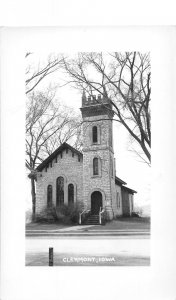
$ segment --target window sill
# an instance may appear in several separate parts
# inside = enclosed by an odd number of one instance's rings
[[[101,178],[103,176],[99,175],[92,175],[91,178]]]

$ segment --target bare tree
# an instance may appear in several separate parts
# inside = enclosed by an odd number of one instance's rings
[[[63,63],[62,58],[61,58],[58,56],[50,55],[48,58],[46,63],[44,64],[42,64],[38,63],[38,66],[33,68],[31,64],[28,65],[26,69],[26,82],[25,80],[26,88],[26,94],[27,94],[33,91],[44,78],[53,73],[61,69]],[[26,58],[30,56],[32,54],[31,52],[27,52],[25,56]]]
[[[36,166],[40,163],[57,148],[60,144],[69,140],[70,141],[73,137],[72,144],[77,140],[73,138],[77,133],[79,129],[80,125],[80,121],[78,116],[74,115],[72,111],[68,108],[61,105],[55,100],[55,90],[48,89],[47,91],[43,92],[34,92],[30,94],[27,100],[26,123],[26,165],[30,172],[29,177],[31,181],[32,209],[34,219],[35,215],[35,199],[36,197],[35,192]]]
[[[107,98],[110,102],[116,118],[113,119],[122,124],[129,133],[132,138],[136,141],[146,158],[147,162],[151,161],[150,149],[151,145],[151,135],[150,112],[150,97],[151,93],[150,82],[151,77],[150,66],[150,58],[148,53],[133,52],[119,53],[116,52],[104,54],[103,53],[79,53],[77,57],[73,59],[67,57],[63,57],[64,68],[70,77],[70,82],[79,89],[84,90],[91,96],[96,92]]]

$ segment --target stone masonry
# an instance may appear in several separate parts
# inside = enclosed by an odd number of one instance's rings
[[[83,168],[83,162],[82,157],[78,157],[78,155],[72,152],[68,148],[68,151],[64,150],[62,153],[62,158],[60,154],[57,157],[57,164],[55,157],[52,162],[52,168],[51,166],[51,162],[47,169],[48,170],[44,169],[38,173],[37,177],[36,192],[36,213],[41,212],[47,205],[47,188],[50,183],[53,188],[53,205],[56,205],[56,179],[60,176],[64,177],[64,203],[67,204],[68,202],[68,184],[73,182],[75,189],[74,188],[75,193],[74,198],[75,202],[78,201],[82,202],[82,188],[83,184],[82,180]]]
[[[74,187],[74,204],[79,202],[83,204],[84,209],[93,210],[93,205],[99,199],[93,199],[93,194],[99,195],[101,199],[102,207],[98,207],[98,209],[104,208],[110,220],[119,215],[126,214],[131,215],[133,208],[133,194],[136,192],[124,186],[126,183],[116,176],[116,169],[114,156],[113,143],[112,122],[113,116],[111,104],[105,97],[98,96],[88,97],[83,93],[81,110],[83,121],[83,148],[81,153],[65,143],[61,146],[43,162],[37,168],[36,197],[36,213],[40,212],[47,207],[48,200],[48,196],[47,192],[48,186],[52,187],[52,205],[56,206],[56,200],[57,196],[56,187],[57,178],[62,177],[64,181],[64,204],[68,205],[68,185],[72,184]],[[94,159],[97,159],[97,172],[95,175],[94,166]],[[96,126],[96,141],[93,140],[93,130]]]

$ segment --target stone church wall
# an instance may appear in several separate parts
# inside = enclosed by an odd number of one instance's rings
[[[91,209],[91,196],[94,191],[98,191],[101,192],[102,198],[102,204],[99,205],[98,209],[100,209],[100,205],[102,205],[106,210],[108,218],[112,219],[118,215],[127,214],[127,215],[131,214],[133,203],[132,197],[129,197],[129,192],[119,185],[115,185],[115,180],[116,172],[113,146],[112,121],[113,115],[110,111],[107,106],[107,101],[105,107],[98,104],[93,97],[93,100],[87,99],[84,94],[83,103],[83,107],[81,108],[83,120],[83,155],[77,156],[79,155],[68,147],[59,154],[58,153],[57,160],[55,158],[47,169],[43,169],[42,172],[38,172],[37,178],[36,195],[36,214],[47,206],[47,189],[48,185],[52,185],[53,193],[53,205],[56,206],[56,179],[61,176],[64,178],[64,204],[68,204],[68,184],[72,183],[74,186],[74,202],[80,202],[84,203],[84,208]],[[93,172],[93,160],[94,162],[94,175]],[[92,204],[94,200],[92,195]]]
[[[112,185],[115,190],[115,170],[113,170],[113,177],[111,181],[112,172],[111,167],[111,159],[114,163],[112,143],[112,121],[108,119],[107,113],[106,115],[96,116],[98,115],[92,116],[84,117],[83,130],[84,135],[83,137],[84,141],[83,155],[84,162],[83,163],[83,175],[84,197],[84,202],[89,210],[90,209],[91,203],[91,196],[92,192],[96,190],[102,193],[103,206],[108,213],[110,219],[114,218],[111,204],[112,204]],[[98,176],[93,175],[93,160],[96,156],[99,160],[100,169]],[[93,126],[97,126],[98,132],[98,139],[97,143],[93,143],[92,136],[92,130]]]
[[[112,121],[108,120],[108,119],[107,115],[103,115],[99,116],[84,117],[83,130],[83,152],[85,148],[88,152],[88,150],[93,150],[98,148],[102,150],[107,148],[105,147],[109,147],[112,152],[112,148],[110,145],[110,141],[112,138]],[[92,139],[92,128],[93,126],[97,126],[98,128],[98,140],[97,144],[93,144]]]
[[[64,204],[68,204],[68,184],[73,182],[75,189],[75,201],[82,201],[83,196],[82,193],[83,182],[82,180],[83,170],[83,166],[82,157],[80,157],[80,162],[78,159],[78,155],[74,153],[74,157],[72,153],[68,148],[67,154],[65,149],[62,153],[62,159],[60,153],[57,158],[57,163],[53,159],[52,166],[48,168],[46,173],[45,169],[38,173],[36,188],[36,193],[37,197],[36,202],[36,213],[42,211],[47,205],[47,186],[51,183],[53,190],[53,205],[56,206],[56,179],[60,176],[64,176]]]
[[[106,151],[92,151],[87,153],[86,151],[84,154],[84,196],[85,202],[87,202],[88,208],[90,207],[90,203],[91,199],[90,200],[90,195],[96,188],[96,190],[100,189],[104,192],[105,196],[103,200],[103,206],[106,206],[107,202],[111,202],[111,193],[109,181],[109,152],[108,150]],[[94,157],[98,157],[100,158],[101,168],[101,174],[97,176],[93,176],[93,159]]]
[[[122,215],[122,197],[121,186],[117,185],[115,185],[115,199],[114,203],[115,207],[114,206],[115,215],[120,216],[118,215]],[[119,204],[118,206],[118,202],[119,200]],[[116,198],[119,197],[119,199]]]
[[[122,189],[122,196],[123,206],[122,208],[124,217],[125,216],[129,216],[131,215],[130,206],[129,196],[130,194],[126,191]]]

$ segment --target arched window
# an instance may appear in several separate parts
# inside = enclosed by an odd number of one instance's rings
[[[52,185],[48,185],[47,190],[47,205],[48,209],[50,207],[52,207]]]
[[[93,175],[99,175],[98,161],[98,159],[96,156],[93,160]]]
[[[92,137],[93,143],[97,143],[98,141],[98,137],[97,126],[93,126],[92,131]]]
[[[59,206],[62,204],[64,204],[64,178],[62,177],[58,177],[56,181],[56,205]]]
[[[68,186],[68,205],[75,203],[74,202],[74,186],[71,182]]]

